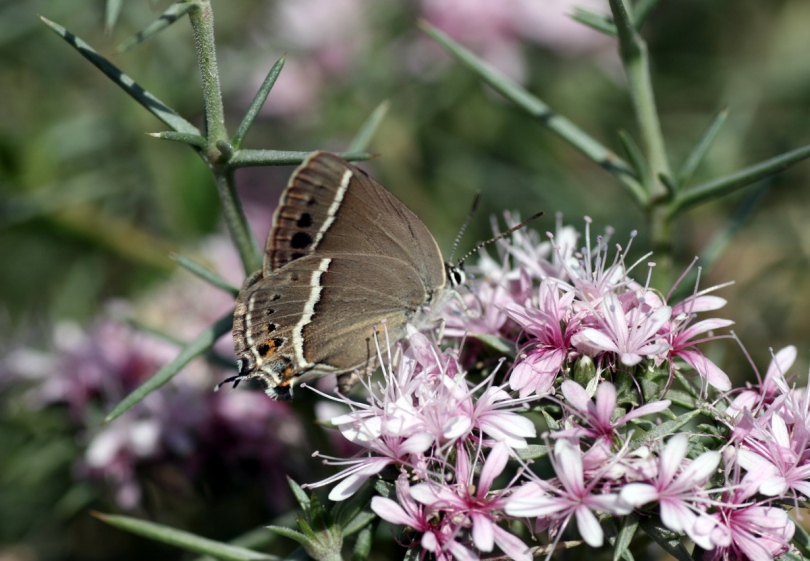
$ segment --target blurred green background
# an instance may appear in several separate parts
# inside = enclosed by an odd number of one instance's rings
[[[536,229],[553,231],[555,211],[579,228],[585,215],[592,217],[598,233],[611,224],[615,242],[625,244],[632,230],[639,230],[634,256],[646,251],[645,217],[613,178],[481,84],[415,27],[419,16],[449,27],[448,31],[606,145],[620,152],[617,130],[637,131],[613,41],[564,20],[574,3],[561,1],[505,2],[471,0],[394,2],[363,0],[214,1],[221,76],[230,126],[234,130],[266,72],[283,53],[289,53],[286,67],[244,146],[251,148],[343,150],[370,112],[385,99],[391,107],[370,148],[381,156],[365,166],[426,222],[447,252],[477,190],[484,203],[461,249],[490,234],[489,215],[509,210],[547,213]],[[140,303],[176,274],[170,250],[210,261],[201,244],[223,233],[216,193],[208,171],[187,147],[146,136],[165,128],[39,21],[45,15],[78,35],[191,122],[202,127],[202,102],[190,28],[184,19],[130,52],[115,54],[114,47],[158,17],[169,2],[124,1],[117,24],[106,32],[104,1],[27,0],[0,4],[0,355],[25,347],[47,351],[56,324],[90,325],[113,298]],[[664,0],[643,29],[650,48],[655,89],[671,165],[677,169],[718,110],[728,106],[729,118],[694,182],[717,177],[810,143],[810,4],[805,0]],[[792,372],[806,372],[810,292],[810,163],[803,163],[742,192],[696,208],[678,221],[675,231],[675,259],[679,270],[727,233],[720,255],[701,280],[704,287],[732,280],[736,283],[718,293],[730,302],[719,315],[736,321],[735,331],[761,370],[767,366],[770,347],[799,346],[799,364]],[[54,492],[36,486],[14,498],[29,520],[49,518],[49,547],[24,525],[0,523],[0,559],[59,559],[121,555],[122,548],[84,547],[87,512],[78,510],[60,519],[47,502],[71,486],[71,472],[64,461],[57,477],[46,477]],[[265,236],[270,214],[292,168],[264,168],[239,171],[240,190],[260,240]],[[8,421],[9,434],[36,434],[46,442],[49,429],[59,431],[60,416],[42,413],[30,422]],[[751,374],[742,353],[730,341],[717,348],[731,377],[741,384]],[[18,484],[13,472],[0,470],[0,487]],[[81,443],[65,441],[65,459],[80,453]],[[516,5],[532,14],[521,21],[508,20]],[[736,214],[748,208],[745,220],[729,233]],[[13,411],[10,398],[2,400],[3,413]],[[11,446],[15,439],[5,436],[0,445]],[[237,264],[229,275],[239,283]]]

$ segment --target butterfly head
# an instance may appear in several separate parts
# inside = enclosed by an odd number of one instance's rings
[[[445,270],[448,283],[451,288],[455,288],[466,283],[467,278],[463,266],[463,261],[456,264],[445,262]]]

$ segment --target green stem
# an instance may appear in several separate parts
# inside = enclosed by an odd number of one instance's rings
[[[225,124],[223,103],[216,57],[213,11],[209,0],[194,0],[197,8],[189,12],[201,75],[206,121],[206,145],[203,155],[212,172],[220,198],[224,219],[230,235],[240,255],[246,276],[261,268],[261,255],[256,241],[249,227],[236,191],[233,172],[228,163],[233,154]]]
[[[653,254],[656,264],[653,274],[652,285],[666,293],[671,283],[673,263],[672,254],[672,217],[669,211],[669,207],[661,204],[654,204],[648,210],[648,222],[651,227],[651,242]]]
[[[627,74],[629,90],[639,126],[643,145],[650,166],[651,176],[646,178],[651,202],[667,196],[667,188],[658,180],[659,174],[670,175],[663,137],[657,112],[649,68],[649,59],[647,45],[637,32],[623,0],[609,0],[611,8],[618,31],[620,54]]]
[[[228,228],[231,237],[239,253],[246,276],[262,268],[261,255],[258,244],[248,224],[236,191],[233,171],[212,168],[212,170],[222,206],[223,217]]]
[[[198,8],[189,12],[201,77],[205,109],[207,145],[206,154],[211,163],[217,163],[221,156],[215,144],[219,141],[227,141],[228,137],[225,125],[223,103],[216,58],[216,54],[214,34],[214,24],[212,8],[209,0],[194,0]]]
[[[620,55],[627,74],[629,91],[640,130],[643,148],[649,165],[649,176],[642,179],[649,195],[647,202],[647,214],[652,235],[652,245],[658,265],[655,271],[656,280],[662,283],[657,286],[665,287],[669,278],[672,265],[672,222],[668,211],[670,192],[660,177],[670,177],[670,172],[663,137],[656,107],[649,67],[649,56],[647,46],[634,25],[625,0],[609,0],[618,34]]]

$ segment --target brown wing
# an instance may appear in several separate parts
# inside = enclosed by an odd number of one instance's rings
[[[418,272],[409,264],[396,258],[381,256],[372,261],[356,256],[320,257],[307,256],[289,263],[266,278],[258,278],[254,284],[245,286],[237,301],[233,330],[237,356],[240,362],[240,378],[258,378],[279,395],[287,393],[292,382],[304,376],[333,373],[340,374],[364,367],[377,352],[373,338],[375,327],[381,332],[381,345],[385,345],[385,328],[391,341],[397,341],[405,335],[405,326],[428,300],[428,295]]]
[[[371,256],[384,255],[412,264],[428,289],[439,289],[445,285],[445,272],[441,253],[433,237],[421,220],[400,201],[366,173],[333,154],[325,152],[315,152],[294,173],[282,197],[274,218],[274,225],[267,239],[264,268],[265,276],[293,261],[314,253],[324,256],[334,256],[346,254]]]

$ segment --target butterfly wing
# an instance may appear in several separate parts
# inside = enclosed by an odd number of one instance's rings
[[[268,237],[263,270],[248,279],[237,299],[233,328],[239,374],[230,381],[259,378],[273,397],[289,400],[292,383],[305,377],[331,373],[342,374],[367,365],[375,354],[374,329],[385,323],[389,341],[397,341],[405,335],[405,326],[426,306],[432,304],[445,285],[446,277],[440,250],[427,228],[408,208],[364,172],[331,153],[319,152],[312,154],[293,175],[274,217],[274,225]]]
[[[405,325],[417,315],[428,298],[426,290],[417,270],[409,263],[393,257],[380,256],[373,260],[352,254],[329,257],[311,255],[297,259],[242,290],[237,302],[234,324],[234,334],[241,378],[259,378],[277,396],[286,397],[294,380],[331,373],[341,374],[366,366],[376,354],[375,330],[387,330],[388,337],[381,333],[380,342],[384,348],[386,340],[397,341],[405,335]]]
[[[265,276],[293,261],[308,255],[362,255],[370,259],[382,255],[396,258],[413,266],[429,290],[441,289],[445,283],[445,271],[441,253],[433,237],[421,220],[400,201],[366,173],[337,156],[327,152],[315,152],[294,172],[274,217],[274,225],[267,239],[264,268]]]

